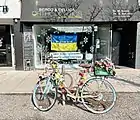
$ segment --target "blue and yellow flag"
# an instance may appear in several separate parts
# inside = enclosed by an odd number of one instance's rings
[[[77,35],[76,34],[64,35],[54,35],[53,33],[51,43],[51,50],[58,51],[76,51],[77,49]]]

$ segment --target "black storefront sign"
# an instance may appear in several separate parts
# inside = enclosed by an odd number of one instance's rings
[[[139,21],[140,19],[139,15],[140,17],[139,6],[137,0],[130,1],[126,2],[128,1],[116,0],[103,0],[101,3],[101,0],[58,0],[54,1],[50,0],[23,0],[22,3],[22,8],[21,21],[28,21],[51,22],[84,22],[103,21]]]

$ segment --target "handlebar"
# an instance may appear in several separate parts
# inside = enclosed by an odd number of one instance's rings
[[[59,63],[55,60],[54,60],[52,55],[48,56],[46,59],[48,64],[49,63],[54,62],[55,63]]]

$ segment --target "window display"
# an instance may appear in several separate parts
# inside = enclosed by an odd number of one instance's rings
[[[91,53],[90,48],[92,44],[92,40],[91,42],[92,37],[92,33],[91,26],[90,26],[66,25],[57,26],[53,25],[34,25],[33,29],[35,38],[35,51],[34,49],[35,57],[35,67],[40,68],[42,68],[45,63],[45,58],[48,57],[46,56],[51,54],[55,57],[57,52],[58,55],[59,53],[59,57],[57,58],[60,64],[78,64],[85,58],[84,55],[85,52],[90,53]],[[63,52],[63,56],[62,54]]]
[[[74,25],[34,25],[33,29],[35,38],[34,42],[35,48],[34,46],[35,60],[35,67],[37,68],[41,68],[44,66],[46,57],[51,54],[55,58],[57,59],[60,64],[64,64],[69,66],[76,65],[78,66],[80,62],[87,62],[91,63],[92,61],[93,56],[92,51],[92,45],[93,33],[91,25],[76,25],[72,24]],[[97,49],[102,54],[106,54],[104,49],[102,47],[104,45],[101,45],[99,41],[98,45],[102,46]],[[102,35],[101,31],[99,35]],[[101,40],[101,43],[102,43],[103,40]],[[108,49],[108,48],[106,49],[107,51]]]

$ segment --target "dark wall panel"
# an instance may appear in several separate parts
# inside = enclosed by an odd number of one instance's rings
[[[23,52],[22,37],[22,33],[20,31],[20,21],[18,21],[18,22],[14,24],[14,36],[15,50],[15,58],[16,66],[16,70],[23,70]]]

